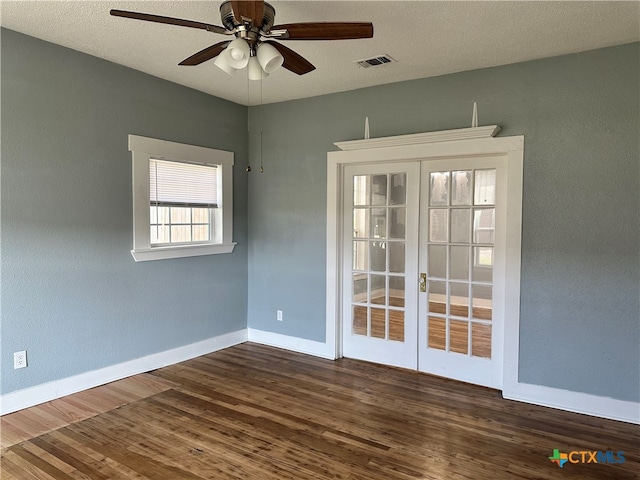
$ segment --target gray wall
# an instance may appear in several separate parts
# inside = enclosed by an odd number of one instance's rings
[[[210,338],[246,327],[247,290],[246,161],[247,153],[246,108],[83,54],[3,29],[1,82],[2,122],[2,225],[2,324],[2,394]],[[139,263],[135,264],[129,252],[132,246],[131,158],[126,144],[129,133],[232,151],[236,153],[234,209],[236,250],[231,254]],[[29,368],[13,371],[12,352],[28,349]]]
[[[472,101],[478,101],[480,124],[501,124],[503,136],[525,134],[520,379],[525,382],[634,401],[640,400],[639,236],[640,172],[640,44],[634,44],[573,55],[264,106],[264,173],[243,174],[249,147],[254,167],[258,162],[258,108],[252,108],[251,137],[246,136],[246,108],[111,63],[2,29],[1,332],[2,394],[191,343],[248,326],[324,342],[325,320],[326,151],[336,150],[332,142],[362,138],[364,116],[370,116],[372,137],[469,126]],[[235,151],[235,239],[240,243],[233,254],[134,264],[130,256],[132,221],[128,133]],[[13,371],[11,353],[27,348],[30,367]],[[276,322],[276,309],[284,310],[284,322]]]
[[[332,142],[362,138],[364,117],[370,117],[372,137],[467,127],[470,123],[472,102],[478,102],[480,124],[500,124],[503,136],[525,134],[520,359],[520,381],[633,401],[640,400],[639,230],[640,152],[639,135],[640,49],[638,43],[578,54],[263,106],[264,173],[249,176],[249,285],[248,326],[317,341],[325,341],[326,152],[336,150]],[[257,164],[259,107],[251,108],[251,159]],[[284,310],[284,322],[276,322],[276,309]],[[277,88],[266,82],[264,88]]]

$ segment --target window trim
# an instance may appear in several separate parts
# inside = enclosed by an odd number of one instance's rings
[[[178,143],[130,134],[128,138],[128,147],[132,154],[133,232],[133,247],[131,254],[136,262],[206,255],[231,253],[237,243],[233,241],[233,175],[234,153],[215,149]],[[213,165],[218,165],[221,171],[222,195],[220,210],[222,217],[222,241],[217,243],[178,244],[152,247],[150,243],[150,197],[149,162],[151,158],[170,160]]]

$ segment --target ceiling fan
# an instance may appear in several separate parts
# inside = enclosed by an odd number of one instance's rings
[[[314,70],[315,66],[294,51],[273,40],[340,40],[369,38],[373,37],[373,24],[369,22],[311,22],[274,25],[275,17],[275,8],[262,0],[226,0],[220,7],[221,20],[224,27],[200,22],[149,14],[112,9],[110,13],[114,16],[200,29],[219,34],[236,37],[235,39],[223,41],[210,46],[183,60],[179,65],[194,66],[215,58],[215,64],[229,74],[248,66],[249,79],[256,80],[264,78],[281,65],[286,69],[299,75],[304,75]]]

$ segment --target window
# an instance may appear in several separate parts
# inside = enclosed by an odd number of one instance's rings
[[[129,149],[132,153],[133,163],[133,210],[134,230],[132,255],[136,261],[142,261],[224,253],[230,253],[236,244],[232,241],[233,153],[224,151],[137,136],[129,134]]]
[[[150,195],[150,245],[166,245],[211,242],[217,232],[215,225],[215,217],[220,201],[218,197],[218,165],[200,165],[150,158],[149,163]]]

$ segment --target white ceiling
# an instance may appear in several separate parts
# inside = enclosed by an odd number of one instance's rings
[[[314,71],[301,77],[281,68],[263,82],[262,92],[264,104],[413,79],[518,62],[627,43],[640,40],[640,2],[512,1],[379,1],[275,0],[271,2],[276,10],[276,24],[313,21],[371,21],[374,25],[374,39],[335,41],[287,41],[286,45],[301,54],[318,68]],[[179,62],[196,52],[227,37],[195,29],[112,17],[108,11],[113,8],[175,17],[221,25],[219,11],[220,1],[91,1],[13,1],[1,0],[0,24],[5,27],[148,73],[152,75],[245,105],[259,103],[260,82],[251,82],[249,93],[245,71],[231,77],[221,71],[210,61],[196,67],[178,66]],[[365,69],[355,65],[355,61],[382,54],[391,55],[397,62],[385,66]]]

